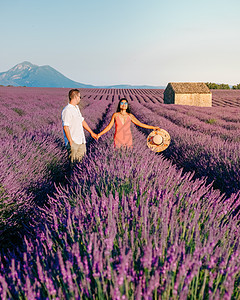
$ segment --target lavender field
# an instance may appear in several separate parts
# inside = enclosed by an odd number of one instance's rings
[[[120,98],[124,95],[129,101],[132,113],[141,121],[167,130],[171,136],[171,144],[164,152],[155,154],[146,146],[146,139],[150,131],[132,125],[134,149],[116,151],[113,147],[113,129],[96,141],[86,134],[88,153],[70,174],[68,169],[67,154],[64,145],[61,121],[61,111],[68,101],[67,94],[69,89],[0,87],[0,137],[1,141],[0,152],[0,299],[240,299],[240,215],[240,91],[213,91],[213,108],[204,108],[163,104],[163,90],[81,89],[82,100],[80,104],[82,113],[90,127],[97,133],[108,124]]]

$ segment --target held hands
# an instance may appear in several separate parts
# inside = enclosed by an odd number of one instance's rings
[[[91,134],[92,138],[95,138],[93,139],[98,140],[98,134],[97,134],[93,132]]]
[[[97,140],[102,136],[99,134],[97,134]]]
[[[97,140],[102,136],[101,132],[97,134]]]
[[[93,132],[91,135],[95,140],[98,140],[99,139],[101,135],[99,134],[97,134]]]

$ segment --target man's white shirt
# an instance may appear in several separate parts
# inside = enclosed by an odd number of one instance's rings
[[[64,126],[68,126],[69,128],[71,137],[74,143],[79,144],[84,144],[86,143],[85,136],[82,124],[84,118],[83,118],[79,108],[76,104],[76,106],[69,104],[63,109],[62,114],[62,125]],[[68,141],[65,133],[63,129],[64,135],[65,145],[67,145]]]

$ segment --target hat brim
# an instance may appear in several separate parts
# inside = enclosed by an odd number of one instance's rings
[[[165,130],[163,129],[159,129],[161,130],[155,130],[150,133],[147,138],[147,145],[152,151],[157,152],[161,152],[165,150],[169,145],[171,140],[169,133]],[[160,144],[155,144],[153,141],[153,137],[157,135],[160,135],[162,138],[162,143]]]

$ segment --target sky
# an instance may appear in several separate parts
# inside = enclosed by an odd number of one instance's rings
[[[240,83],[240,20],[239,16],[240,0],[203,0],[199,1],[191,0],[47,0],[36,1],[30,0],[0,0],[0,72],[5,72],[20,62],[27,61],[40,66],[49,65],[70,79],[86,84],[103,85],[123,84],[165,86],[169,82],[205,82],[226,83],[231,85]]]

